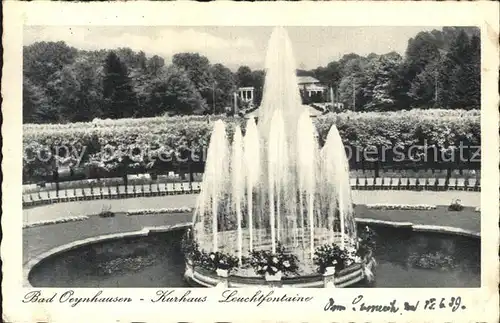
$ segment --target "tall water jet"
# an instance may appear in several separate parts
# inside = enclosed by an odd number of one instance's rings
[[[262,102],[259,108],[259,130],[266,142],[271,129],[274,125],[271,120],[275,111],[280,111],[283,117],[288,130],[289,140],[294,140],[298,119],[301,113],[305,110],[302,104],[296,73],[296,65],[291,43],[285,28],[281,27],[276,27],[273,31],[270,38],[267,51],[265,65],[265,71],[266,71]]]
[[[270,213],[271,229],[272,253],[276,251],[276,241],[281,239],[281,233],[283,218],[281,207],[281,203],[284,196],[284,192],[288,183],[288,153],[287,149],[288,145],[286,139],[285,126],[282,114],[280,110],[276,110],[273,115],[272,121],[273,127],[270,129],[268,151],[268,189]]]
[[[201,223],[203,232],[201,235],[203,237],[207,232],[206,223],[211,221],[212,245],[212,249],[214,252],[218,251],[218,237],[219,215],[220,207],[219,203],[224,200],[224,196],[227,190],[228,174],[227,168],[220,166],[227,163],[229,155],[229,146],[224,123],[220,120],[214,123],[213,131],[211,135],[203,179],[203,188],[198,199],[197,208],[195,212],[195,223]],[[207,213],[209,216],[207,219]]]
[[[253,194],[255,189],[259,186],[259,182],[261,178],[261,157],[259,135],[254,118],[250,118],[247,122],[246,129],[246,133],[244,139],[244,161],[246,172],[246,183],[247,205],[248,224],[249,232],[249,250],[253,251],[253,225],[254,221],[253,206]]]
[[[329,219],[335,219],[337,211],[339,213],[341,247],[345,249],[346,234],[352,235],[352,232],[346,232],[346,225],[345,220],[348,215],[351,219],[353,213],[351,193],[349,178],[348,161],[346,155],[344,146],[336,125],[332,125],[327,137],[324,147],[322,149],[321,154],[323,165],[323,178],[325,181],[327,191],[331,192],[329,197],[330,203],[336,203],[336,205],[330,205],[328,212]]]
[[[316,182],[317,156],[318,152],[317,141],[315,137],[315,129],[311,119],[307,111],[304,111],[299,118],[297,129],[297,171],[299,186],[299,205],[300,209],[299,218],[300,227],[302,228],[301,233],[303,243],[305,236],[305,232],[303,214],[303,196],[305,195],[307,203],[307,210],[310,235],[310,254],[312,259],[314,255],[314,201],[316,186]]]
[[[243,263],[245,252],[256,250],[277,253],[277,243],[282,243],[285,252],[298,256],[300,274],[311,275],[317,271],[312,258],[317,248],[326,243],[335,243],[347,249],[355,246],[356,233],[349,180],[348,164],[341,138],[335,126],[331,128],[324,147],[320,150],[314,123],[301,101],[291,44],[286,32],[281,26],[272,32],[266,59],[266,75],[262,103],[259,109],[258,126],[253,119],[248,120],[244,137],[239,125],[235,123],[233,140],[230,147],[226,135],[226,130],[222,121],[215,122],[208,151],[202,188],[195,213],[195,228],[194,237],[202,250],[221,251],[238,257],[240,266],[236,270],[235,275],[254,276]]]
[[[236,213],[237,228],[238,246],[238,258],[241,266],[243,253],[242,218],[242,201],[244,197],[245,184],[243,150],[243,140],[241,130],[238,124],[235,129],[232,148],[231,161],[231,179],[233,208]]]
[[[278,134],[275,129],[276,125],[273,118],[279,113],[280,122],[287,126],[283,141],[280,139],[286,147],[280,147],[283,151],[282,155],[286,153],[288,168],[276,169],[274,174],[269,174],[270,169],[265,169],[272,161],[264,160],[263,175],[267,180],[268,185],[262,189],[267,191],[267,195],[272,197],[274,201],[268,201],[270,205],[275,205],[276,215],[273,208],[273,216],[277,216],[276,220],[277,238],[282,241],[281,233],[285,234],[287,239],[289,233],[296,234],[293,229],[296,225],[297,193],[297,184],[294,166],[296,155],[296,129],[299,116],[305,109],[302,104],[296,74],[296,66],[291,43],[286,30],[282,27],[276,27],[273,31],[270,38],[266,57],[265,70],[266,74],[265,79],[262,102],[259,108],[258,126],[262,141],[263,155],[265,159],[274,154],[270,145],[270,136]],[[271,194],[274,184],[270,183],[276,175],[277,170],[282,176],[287,176],[288,179],[285,186],[281,188],[277,194]]]

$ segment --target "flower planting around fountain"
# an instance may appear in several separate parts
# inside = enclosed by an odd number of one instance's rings
[[[337,128],[332,125],[323,148],[319,149],[316,128],[301,102],[295,73],[296,69],[291,44],[285,29],[276,27],[270,38],[266,60],[266,77],[262,103],[260,107],[258,124],[252,119],[248,120],[244,135],[239,125],[229,130],[222,120],[215,122],[208,151],[202,188],[194,215],[193,230],[183,242],[187,261],[186,278],[204,286],[225,286],[236,287],[269,284],[276,287],[284,284],[300,287],[345,286],[366,278],[372,278],[371,268],[374,262],[371,257],[369,230],[359,240],[353,213],[347,161],[343,144]],[[232,142],[227,134],[232,134]]]

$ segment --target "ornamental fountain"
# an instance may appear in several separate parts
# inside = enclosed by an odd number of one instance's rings
[[[326,244],[335,244],[343,250],[355,251],[358,244],[349,179],[348,164],[343,144],[336,126],[332,125],[323,148],[319,147],[316,130],[306,108],[302,104],[296,76],[296,68],[290,40],[284,27],[276,27],[272,33],[267,50],[265,83],[262,101],[259,111],[258,126],[253,118],[247,121],[244,136],[239,125],[234,126],[231,143],[225,125],[220,119],[214,125],[207,156],[202,188],[194,215],[192,237],[198,247],[205,252],[220,253],[234,256],[238,263],[232,276],[217,275],[198,266],[188,259],[185,278],[203,286],[215,286],[222,282],[228,287],[239,287],[266,284],[264,279],[245,266],[245,261],[251,252],[262,250],[274,254],[279,251],[295,255],[299,265],[298,274],[293,277],[285,277],[281,284],[299,287],[347,286],[364,279],[371,274],[366,258],[337,273],[326,285],[323,275],[317,273],[313,261],[316,248]]]

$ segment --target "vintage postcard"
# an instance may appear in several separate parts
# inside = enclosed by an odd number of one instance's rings
[[[2,242],[4,317],[5,322],[172,321],[401,322],[494,322],[498,319],[499,119],[498,73],[499,69],[498,4],[489,2],[457,3],[366,2],[296,3],[15,3],[5,3],[4,35],[3,102],[3,157]]]

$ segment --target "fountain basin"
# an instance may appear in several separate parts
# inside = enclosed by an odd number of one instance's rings
[[[191,224],[187,223],[180,226],[169,226],[152,228],[143,230],[96,237],[70,243],[45,252],[27,262],[24,267],[25,277],[24,285],[28,287],[92,288],[133,287],[140,288],[214,286],[221,279],[215,274],[198,267],[186,266],[186,260],[181,250],[180,241],[186,227]],[[436,227],[428,226],[430,232],[425,230],[427,226],[419,226],[414,228],[408,222],[403,226],[398,222],[381,221],[377,223],[363,219],[363,223],[358,226],[362,229],[367,223],[377,234],[377,248],[374,255],[378,263],[375,283],[367,285],[358,265],[354,265],[339,273],[339,278],[335,281],[336,287],[428,287],[481,287],[481,265],[480,252],[481,242],[478,235],[468,234],[454,230],[447,230],[445,226],[437,233]],[[290,278],[284,277],[282,281],[285,287],[322,287],[322,277],[318,274]],[[240,277],[231,274],[228,278],[232,287],[257,286],[268,285],[263,277]],[[190,269],[200,282],[203,278],[204,284],[184,280],[186,268]],[[405,211],[399,211],[399,217],[404,217]]]
[[[363,268],[365,266],[372,268],[375,262],[373,257],[369,257],[360,264],[354,264],[338,272],[334,279],[335,287],[347,287],[360,282],[366,279]],[[191,263],[186,263],[186,271],[184,277],[191,286],[215,287],[223,280],[214,273],[201,267],[195,265]],[[280,282],[282,287],[297,288],[324,288],[324,280],[323,275],[318,274],[316,275],[309,275],[293,277],[283,277]],[[232,288],[259,287],[265,287],[270,285],[263,277],[247,277],[235,275],[230,275],[227,279],[227,287]]]

